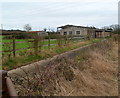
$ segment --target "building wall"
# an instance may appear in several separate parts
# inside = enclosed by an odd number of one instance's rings
[[[105,31],[101,32],[96,32],[96,36],[97,38],[106,37],[110,36],[110,32],[106,32]]]
[[[107,37],[110,36],[110,32],[103,32],[104,36],[103,34],[103,37]]]
[[[87,34],[88,37],[91,38],[95,38],[95,29],[88,29]]]
[[[43,32],[38,32],[36,33],[40,36],[44,36],[48,35],[48,32],[47,34],[44,30]]]
[[[59,31],[61,35],[64,35],[64,32],[68,33],[65,35],[70,35],[71,30],[72,31],[72,35],[79,35],[86,36],[87,34],[87,28],[83,28],[73,27],[69,27],[65,29],[62,29]],[[80,34],[77,34],[77,31],[80,31]]]

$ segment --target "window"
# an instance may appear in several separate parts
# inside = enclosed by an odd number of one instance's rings
[[[80,35],[80,31],[76,31],[76,34],[79,35]]]
[[[67,32],[64,32],[64,35],[67,35]]]
[[[69,35],[72,35],[72,31],[69,31]]]

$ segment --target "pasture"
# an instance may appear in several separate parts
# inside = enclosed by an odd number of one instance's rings
[[[52,57],[58,54],[60,54],[64,52],[72,50],[86,45],[98,42],[102,40],[103,40],[103,38],[99,39],[92,39],[88,40],[81,38],[75,38],[69,39],[71,38],[63,39],[65,38],[48,39],[44,39],[44,38],[37,40],[39,39],[4,39],[4,37],[2,41],[1,39],[2,49],[2,60],[3,64],[2,68],[5,70],[10,70],[27,64],[44,59]]]

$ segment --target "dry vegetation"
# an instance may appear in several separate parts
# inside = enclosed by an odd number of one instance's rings
[[[34,75],[30,75],[29,73],[26,73],[26,77],[19,76],[14,79],[13,80],[15,84],[18,94],[22,96],[24,95],[26,96],[30,95],[47,96],[53,95],[54,96],[117,96],[118,94],[118,84],[117,80],[118,58],[118,52],[117,54],[118,48],[118,43],[112,40],[107,40],[109,41],[101,42],[93,46],[86,50],[80,51],[80,56],[79,56],[74,59],[70,59],[62,58],[64,59],[59,59],[55,62],[51,62],[48,66],[44,66],[44,68],[37,73],[34,73]]]

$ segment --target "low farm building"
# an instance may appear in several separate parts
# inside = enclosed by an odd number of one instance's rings
[[[57,28],[57,32],[61,35],[66,35],[79,36],[88,37],[88,36],[93,38],[97,38],[110,36],[110,32],[112,31],[109,31],[101,29],[97,29],[94,27],[86,27],[82,26],[68,25],[64,25],[66,26],[62,26]]]
[[[95,33],[95,28],[86,27],[80,26],[69,25],[65,25],[65,26],[58,27],[57,29],[60,35],[76,35],[87,36],[88,32],[89,33]],[[93,35],[94,35],[95,34],[93,34]]]
[[[108,30],[100,29],[96,29],[95,32],[95,38],[107,37],[111,35],[112,30]]]
[[[45,32],[47,31],[31,31],[26,33],[37,34],[39,36],[47,36],[49,34]]]

